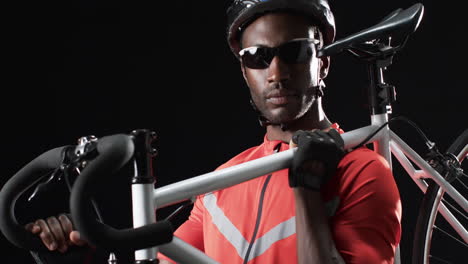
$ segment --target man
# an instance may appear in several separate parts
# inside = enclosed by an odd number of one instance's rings
[[[324,112],[321,99],[323,83],[329,69],[329,58],[316,58],[317,49],[333,41],[335,30],[333,17],[326,0],[296,0],[240,1],[233,2],[229,10],[228,41],[232,51],[240,60],[241,69],[245,80],[250,89],[252,104],[259,114],[261,123],[267,128],[263,144],[245,151],[224,164],[221,169],[288,149],[288,142],[300,144],[290,171],[283,170],[222,190],[198,197],[189,219],[174,233],[222,263],[296,263],[330,263],[391,263],[400,237],[400,220],[401,210],[399,195],[388,165],[385,160],[373,152],[363,148],[344,155],[336,131],[339,127],[329,121]],[[300,130],[316,130],[309,134]]]
[[[239,58],[242,73],[249,88],[253,106],[258,113],[261,124],[267,128],[263,144],[244,151],[220,167],[221,169],[298,146],[291,168],[260,177],[238,185],[198,197],[188,220],[174,234],[222,263],[392,263],[400,237],[401,208],[399,194],[386,160],[364,147],[345,154],[338,131],[342,132],[337,124],[328,119],[322,107],[323,87],[330,63],[329,58],[317,58],[317,49],[333,41],[335,33],[334,19],[326,0],[236,0],[228,10],[228,41],[232,51]],[[48,233],[34,225],[30,229],[39,234]],[[77,232],[72,232],[69,240],[82,243],[76,236]],[[63,250],[65,246],[55,244],[55,248]],[[67,223],[66,235],[72,231]],[[69,239],[59,238],[63,242]]]

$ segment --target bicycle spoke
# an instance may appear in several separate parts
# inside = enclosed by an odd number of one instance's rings
[[[468,220],[468,216],[466,215],[458,209],[444,198],[442,198],[443,204],[452,208],[452,210],[457,212],[460,215],[467,220]]]
[[[468,186],[466,186],[460,178],[456,178],[457,181],[462,185],[464,185],[462,186],[466,189],[464,190],[468,190]]]
[[[445,178],[450,181],[446,183],[458,192],[459,196],[455,197],[451,197],[444,192],[442,187],[435,182],[437,181],[425,180],[428,186],[421,204],[417,223],[413,248],[412,264],[445,263],[455,263],[466,262],[466,254],[468,251],[468,241],[465,239],[468,220],[468,213],[464,208],[468,192],[468,166],[468,160],[464,160],[460,151],[465,151],[467,147],[468,135],[468,130],[464,130],[466,131],[452,144],[447,152],[459,157],[460,166],[456,164],[447,171],[454,173]],[[446,213],[449,219],[439,217]],[[437,229],[441,233],[436,233]],[[455,243],[449,240],[455,240]],[[441,158],[443,156],[438,153]],[[460,203],[456,202],[460,199]]]
[[[468,248],[468,244],[467,244],[464,242],[455,237],[446,231],[442,229],[435,225],[434,224],[434,229],[436,229],[442,233],[446,235],[460,243],[462,245]]]
[[[452,264],[452,263],[437,257],[433,256],[434,255],[429,255],[429,257],[435,260],[443,263]]]

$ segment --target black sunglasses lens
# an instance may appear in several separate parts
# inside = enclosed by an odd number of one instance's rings
[[[279,54],[278,54],[283,61],[287,63],[293,64],[294,63],[303,63],[307,61],[311,58],[313,52],[311,43],[309,41],[305,40],[306,41],[293,41],[285,44],[280,47],[279,48]]]
[[[261,47],[254,47],[246,49],[241,57],[243,62],[246,67],[253,69],[264,69],[268,68],[274,56],[278,55],[283,62],[290,64],[303,63],[308,61],[312,57],[313,53],[313,44],[308,40],[300,40],[296,41],[291,41],[286,43],[282,45],[277,48]]]
[[[270,64],[273,57],[269,51],[269,48],[263,47],[258,47],[254,49],[249,49],[245,51],[241,58],[242,58],[242,61],[246,67],[253,69],[263,69],[268,68],[269,64]]]

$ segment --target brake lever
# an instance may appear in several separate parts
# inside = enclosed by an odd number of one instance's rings
[[[59,185],[64,183],[65,173],[71,168],[82,169],[86,166],[86,162],[95,158],[97,154],[96,143],[97,145],[97,138],[91,135],[91,136],[82,137],[78,139],[78,145],[74,148],[69,148],[65,150],[62,154],[62,159],[59,167],[55,169],[49,177],[44,181],[38,184],[32,193],[26,201],[30,202],[35,198],[54,189]],[[70,186],[67,184],[70,192],[71,192]],[[44,177],[48,176],[46,174]]]
[[[63,172],[60,168],[56,168],[52,173],[46,180],[38,184],[32,193],[28,198],[27,201],[30,202],[35,198],[53,189],[57,186],[63,182]],[[47,175],[47,174],[43,176],[44,177],[48,176]]]

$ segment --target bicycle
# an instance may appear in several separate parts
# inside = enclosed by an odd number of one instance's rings
[[[147,131],[135,131],[130,135],[119,135],[95,139],[83,140],[78,146],[58,148],[45,153],[20,170],[5,186],[0,195],[0,210],[6,217],[0,219],[1,229],[13,244],[26,248],[44,249],[41,243],[21,228],[12,212],[15,200],[22,190],[38,180],[43,171],[59,168],[66,170],[76,168],[83,169],[73,186],[70,206],[77,229],[94,244],[113,251],[125,248],[135,250],[135,258],[142,263],[151,263],[155,259],[158,245],[162,253],[180,262],[215,263],[213,260],[176,237],[172,237],[172,226],[166,221],[155,223],[154,208],[160,208],[189,199],[201,194],[227,187],[288,167],[295,150],[293,149],[229,168],[201,175],[193,178],[154,189],[152,177],[148,177],[150,159],[149,154],[151,134]],[[388,127],[388,123],[398,119],[389,119],[395,87],[385,83],[383,77],[384,70],[391,65],[392,58],[405,44],[410,34],[416,30],[423,14],[423,5],[417,4],[405,10],[399,9],[391,13],[376,25],[333,43],[319,51],[319,56],[332,56],[343,51],[348,51],[368,64],[370,77],[371,125],[350,131],[342,135],[347,149],[355,148],[372,142],[375,150],[391,164],[391,152],[412,177],[419,188],[426,193],[422,204],[416,232],[413,263],[425,263],[429,262],[433,227],[436,216],[440,212],[456,230],[466,246],[468,239],[467,231],[463,224],[449,211],[452,207],[444,205],[442,198],[447,193],[465,213],[468,209],[467,199],[454,187],[454,182],[461,177],[466,177],[459,165],[466,157],[468,150],[468,130],[464,132],[449,150],[456,155],[441,155],[430,141],[428,145],[431,150],[429,162],[422,158]],[[86,202],[97,189],[92,186],[96,180],[95,175],[116,170],[131,160],[135,163],[136,173],[132,187],[135,230],[116,230],[95,220],[86,209]],[[388,35],[402,39],[399,45],[393,46],[389,40]],[[67,159],[67,166],[61,167]]]

